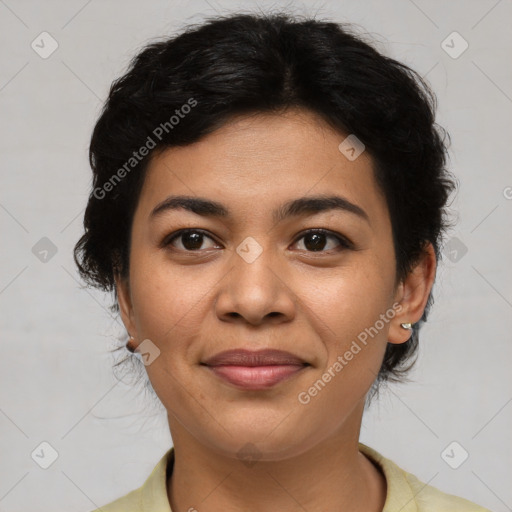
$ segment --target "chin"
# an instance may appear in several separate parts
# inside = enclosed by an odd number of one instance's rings
[[[210,433],[203,431],[199,441],[205,444],[213,451],[230,458],[249,461],[255,460],[264,461],[279,461],[298,456],[312,448],[322,439],[313,431],[299,431],[297,423],[287,423],[282,414],[277,420],[269,421],[262,420],[261,414],[258,421],[251,421],[255,418],[247,417],[245,421],[227,422],[229,435],[222,427]],[[218,421],[223,424],[219,416]]]
[[[245,462],[248,467],[252,466],[254,462],[273,461],[279,461],[288,459],[292,457],[297,456],[308,449],[298,440],[287,438],[286,442],[280,437],[265,439],[258,441],[249,435],[245,436],[241,435],[237,437],[221,439],[217,439],[215,443],[209,447],[213,450],[227,457],[240,460],[241,462]]]

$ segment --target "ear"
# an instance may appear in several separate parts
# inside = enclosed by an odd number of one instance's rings
[[[137,334],[131,297],[130,288],[128,278],[123,278],[116,274],[115,279],[117,298],[121,316],[123,323],[128,333],[135,338],[137,338]]]
[[[425,247],[419,261],[398,287],[395,296],[395,301],[399,303],[402,307],[395,316],[389,330],[388,337],[388,343],[399,344],[406,342],[411,337],[411,330],[402,328],[400,323],[409,323],[413,324],[419,321],[422,316],[431,290],[435,279],[437,261],[432,243],[428,242]]]

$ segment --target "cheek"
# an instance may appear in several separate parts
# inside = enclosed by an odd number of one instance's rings
[[[322,279],[316,279],[315,291],[305,290],[303,298],[314,313],[311,318],[318,319],[317,328],[321,334],[327,355],[322,364],[326,383],[333,381],[329,386],[333,394],[337,395],[335,401],[343,400],[344,390],[349,389],[362,395],[377,376],[386,348],[390,324],[397,310],[390,303],[394,274],[391,270],[393,261],[380,260],[371,254],[359,265],[340,270],[337,275]]]
[[[317,290],[314,295],[314,301],[310,298],[307,304],[315,314],[308,317],[318,323],[315,328],[322,338],[322,343],[326,351],[326,356],[308,384],[301,388],[296,398],[298,405],[308,412],[308,418],[325,415],[325,411],[330,411],[328,418],[324,421],[321,428],[327,432],[336,428],[365,396],[378,374],[387,344],[387,334],[391,320],[394,316],[395,310],[389,307],[390,280],[378,271],[370,272],[368,266],[362,271],[353,268],[345,274],[340,274],[337,279],[317,281]],[[312,419],[307,428],[318,429]]]
[[[327,330],[333,337],[345,340],[372,326],[390,306],[389,302],[392,295],[393,282],[394,274],[375,258],[371,257],[362,260],[356,265],[340,269],[336,274],[330,273],[323,276],[317,275],[313,279],[306,278],[307,287],[303,285],[302,298],[317,314],[324,322]]]
[[[205,294],[208,289],[208,273],[204,271],[191,271],[191,267],[180,267],[169,263],[161,256],[140,255],[132,260],[131,286],[133,305],[139,336],[150,339],[156,344],[163,347],[171,339],[177,338],[177,332],[183,333],[183,329],[193,329],[199,324],[198,317],[206,300]]]

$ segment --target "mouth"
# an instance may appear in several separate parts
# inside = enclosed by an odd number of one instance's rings
[[[299,373],[311,365],[292,353],[276,350],[268,350],[252,351],[240,349],[222,352],[201,363],[216,376],[239,388],[247,390],[262,390],[267,389]]]

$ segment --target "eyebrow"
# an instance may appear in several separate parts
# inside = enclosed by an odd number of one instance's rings
[[[290,217],[323,212],[333,210],[341,210],[353,214],[370,223],[369,216],[361,207],[338,195],[320,195],[316,196],[306,196],[289,201],[273,211],[273,222],[277,223]],[[230,210],[218,202],[204,198],[192,196],[177,195],[168,197],[157,205],[152,211],[150,215],[151,219],[156,217],[168,211],[183,209],[205,217],[213,217],[226,218],[230,216]]]

